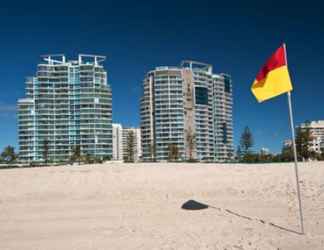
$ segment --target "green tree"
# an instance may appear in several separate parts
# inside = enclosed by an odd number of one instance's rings
[[[14,150],[14,147],[13,147],[9,145],[10,146],[5,147],[2,153],[1,152],[1,157],[2,161],[8,164],[14,163],[16,161],[17,157],[17,156]]]
[[[179,150],[177,144],[172,143],[168,145],[168,160],[171,161],[177,161],[179,157]]]
[[[254,154],[249,152],[247,153],[243,156],[242,161],[246,163],[257,163],[259,162],[259,158],[258,154]]]
[[[111,156],[107,155],[105,155],[102,160],[105,161],[110,161],[111,160]]]
[[[46,137],[43,142],[43,158],[45,165],[48,163],[48,159],[49,147],[49,141]]]
[[[260,162],[264,163],[269,162],[271,162],[272,158],[272,155],[268,153],[265,153],[261,151],[259,154],[256,154],[257,161]]]
[[[195,135],[191,130],[187,132],[186,139],[188,147],[189,153],[189,161],[194,161],[193,153],[195,148]]]
[[[240,147],[244,155],[246,155],[250,153],[250,150],[253,146],[254,142],[252,134],[249,128],[249,127],[246,126],[241,136],[240,141]]]
[[[242,157],[242,153],[240,145],[237,146],[236,155],[236,159],[240,162]]]
[[[150,157],[152,162],[155,162],[155,144],[153,142],[149,145],[149,149]]]
[[[307,160],[311,157],[310,144],[312,139],[311,135],[310,130],[309,128],[305,127],[304,128],[298,127],[296,131],[296,146],[298,158],[300,160]]]
[[[276,154],[272,156],[271,162],[281,162],[282,160],[282,155],[280,154]]]
[[[134,145],[135,139],[134,132],[131,130],[129,130],[126,139],[126,152],[125,159],[124,157],[125,162],[133,162],[135,161],[134,157],[135,151],[135,143]]]
[[[90,153],[86,153],[84,156],[83,158],[82,156],[83,161],[87,164],[91,164],[95,163],[95,159],[94,158]]]
[[[73,146],[72,150],[72,154],[70,158],[70,162],[72,163],[77,162],[80,164],[82,158],[81,155],[81,149],[80,145],[76,145],[74,146]]]
[[[281,153],[281,161],[288,162],[294,161],[293,149],[292,145],[285,145],[287,146],[283,146]]]
[[[81,157],[82,161],[86,163],[86,164],[90,164],[101,163],[103,162],[102,158],[91,154],[89,153],[87,153],[82,156]]]
[[[320,160],[323,160],[324,162],[324,148],[321,149]]]
[[[313,160],[321,161],[322,159],[322,153],[321,152],[317,152],[312,150],[311,152],[310,150],[310,158]]]

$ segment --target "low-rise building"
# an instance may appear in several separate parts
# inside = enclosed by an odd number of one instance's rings
[[[133,144],[132,146],[133,154],[133,155],[131,158],[136,162],[140,161],[142,157],[141,137],[141,133],[140,128],[123,128],[123,141],[122,139],[123,147],[123,160],[128,159],[129,155],[129,144],[131,139]],[[130,139],[131,135],[134,138]]]
[[[324,120],[320,120],[318,121],[314,121],[302,123],[300,126],[300,128],[306,128],[310,130],[311,137],[312,139],[310,143],[310,149],[311,151],[315,151],[316,153],[320,153],[324,151]]]
[[[113,157],[112,159],[116,161],[123,161],[123,133],[122,126],[121,124],[113,123],[112,125],[113,143],[112,151]]]

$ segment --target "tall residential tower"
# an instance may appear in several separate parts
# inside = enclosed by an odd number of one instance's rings
[[[37,74],[33,77],[27,78],[26,83],[26,98],[18,100],[19,154],[21,161],[28,162],[36,161],[43,162],[46,160],[54,162],[68,161],[74,148],[79,146],[82,154],[89,154],[96,157],[112,157],[112,98],[111,89],[107,81],[107,73],[102,64],[105,59],[103,56],[89,55],[79,55],[77,60],[66,60],[65,55],[48,55],[43,57],[44,62],[38,64]]]
[[[214,161],[224,162],[233,159],[233,138],[232,115],[232,87],[230,75],[224,74],[214,74],[212,70],[212,66],[204,63],[189,61],[183,61],[180,67],[158,67],[154,70],[147,73],[143,83],[143,95],[141,101],[141,128],[142,138],[143,160],[155,160],[159,161],[168,160],[170,145],[176,145],[179,153],[179,158],[183,160],[193,159],[197,160]]]

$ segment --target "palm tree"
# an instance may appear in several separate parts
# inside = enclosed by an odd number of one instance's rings
[[[292,145],[286,145],[288,146],[283,146],[281,154],[281,160],[285,162],[289,162],[294,160],[293,149]]]
[[[134,157],[135,149],[134,145],[135,139],[134,132],[131,130],[130,130],[127,135],[126,142],[126,151],[125,162],[134,162]]]
[[[153,143],[152,142],[149,146],[150,157],[152,162],[155,162],[155,144]]]
[[[195,160],[193,158],[193,154],[195,146],[195,135],[190,129],[187,134],[186,139],[188,147],[189,153],[189,161]]]
[[[177,161],[179,157],[179,150],[177,144],[172,143],[168,145],[168,151],[169,149],[168,156],[169,161]]]
[[[240,143],[241,150],[243,151],[244,155],[248,154],[250,149],[253,145],[254,143],[252,134],[249,128],[249,127],[246,126],[241,136]]]
[[[242,153],[240,145],[237,146],[236,157],[239,162],[241,161],[241,159]]]
[[[80,145],[75,145],[72,149],[72,154],[70,158],[70,161],[73,163],[77,161],[78,161],[79,165],[80,164],[81,158],[81,150]]]
[[[9,145],[10,146],[5,147],[5,148],[1,154],[1,157],[2,161],[8,164],[13,163],[16,161],[17,157],[17,156],[14,150],[14,147],[13,147]]]
[[[301,160],[307,160],[311,157],[310,146],[310,145],[312,138],[309,127],[304,128],[298,127],[296,133],[296,146],[298,157]]]
[[[44,138],[43,145],[43,157],[45,164],[45,166],[48,162],[48,158],[49,146],[49,142],[47,138],[45,140]]]

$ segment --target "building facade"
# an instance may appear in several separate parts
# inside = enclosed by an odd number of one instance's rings
[[[215,151],[215,160],[221,162],[232,160],[234,156],[233,143],[233,111],[232,113],[233,105],[232,86],[231,77],[226,74],[213,74],[213,115],[214,129]]]
[[[113,141],[112,145],[113,147],[112,151],[113,153],[113,157],[112,159],[116,161],[123,161],[123,131],[122,126],[121,124],[113,123],[112,126]]]
[[[148,72],[143,82],[143,94],[141,100],[141,127],[142,139],[143,159],[148,161],[152,160],[163,161],[168,160],[170,145],[176,145],[180,160],[184,160],[193,159],[203,161],[217,161],[222,162],[232,160],[233,156],[232,93],[232,85],[230,76],[226,74],[214,74],[211,65],[192,61],[183,61],[180,67],[157,67],[155,70]]]
[[[302,129],[305,128],[309,129],[311,136],[312,139],[310,143],[310,150],[320,154],[322,152],[324,152],[324,120],[321,120],[317,121],[313,121],[305,123],[302,123],[300,126]]]
[[[43,162],[47,160],[53,162],[68,161],[71,156],[73,148],[80,146],[81,155],[89,154],[96,157],[112,157],[112,96],[111,89],[107,81],[107,73],[101,63],[106,59],[102,56],[88,55],[79,55],[77,60],[66,60],[65,55],[49,55],[43,57],[44,62],[38,64],[36,75],[26,79],[26,98],[18,100],[19,157],[22,162]]]
[[[141,161],[142,157],[141,137],[141,132],[140,128],[123,128],[122,133],[123,139],[122,137],[123,151],[123,158],[124,160],[128,158],[129,156],[129,152],[128,148],[130,137],[131,136],[133,136],[133,146],[132,144],[133,152],[132,159],[136,162]]]

